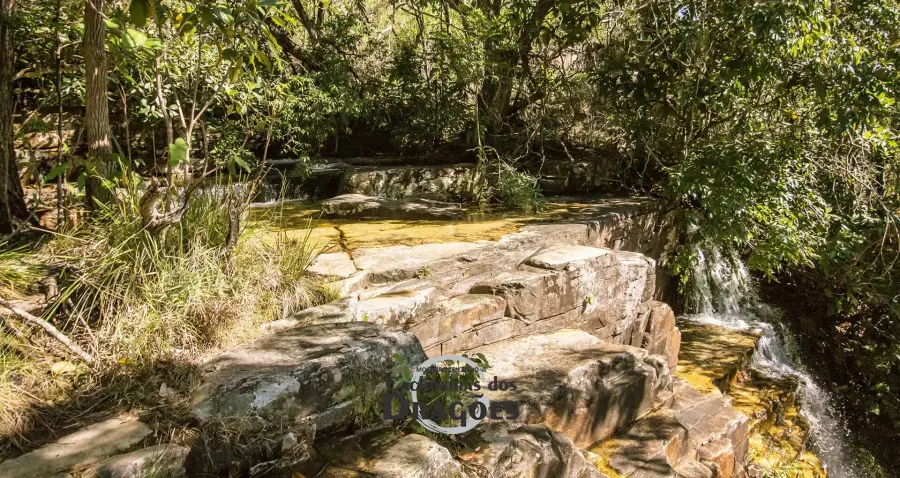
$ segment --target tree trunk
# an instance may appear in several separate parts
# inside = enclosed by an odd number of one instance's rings
[[[0,233],[10,233],[14,231],[16,219],[23,220],[27,219],[28,213],[24,200],[24,196],[19,177],[13,145],[12,91],[13,65],[13,57],[12,36],[10,26],[10,21],[14,8],[14,0],[0,0]]]
[[[105,44],[105,23],[102,13],[106,0],[85,0],[85,26],[84,53],[86,70],[85,87],[85,126],[88,143],[88,154],[98,176],[105,176],[109,171],[108,157],[112,150],[109,135],[108,103],[107,94],[107,66]],[[91,177],[86,183],[86,198],[88,208],[93,207],[95,199],[102,201],[110,197],[101,190],[99,177]]]

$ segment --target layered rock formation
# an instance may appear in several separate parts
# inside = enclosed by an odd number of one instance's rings
[[[556,477],[565,478],[742,476],[747,446],[747,418],[733,409],[721,393],[704,394],[673,378],[681,338],[671,309],[660,301],[658,264],[647,253],[660,250],[659,213],[650,202],[599,203],[593,216],[568,223],[532,225],[498,240],[361,249],[324,255],[311,267],[345,297],[263,326],[268,335],[209,360],[201,385],[192,393],[193,414],[203,423],[231,423],[242,434],[258,434],[267,451],[243,468],[250,476],[403,477]],[[489,417],[474,430],[456,439],[402,432],[372,417],[397,362],[415,366],[430,356],[468,352],[486,357],[489,374],[518,385],[514,388],[487,390],[490,401],[518,403],[518,413],[505,419]],[[234,474],[230,459],[197,465],[192,458],[209,455],[195,447],[183,462],[169,463],[176,472]],[[159,451],[151,450],[110,461],[120,467]]]

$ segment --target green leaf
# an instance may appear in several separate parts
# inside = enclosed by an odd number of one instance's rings
[[[186,141],[182,138],[177,138],[174,143],[169,145],[169,151],[170,155],[169,164],[173,166],[180,164],[186,161],[187,155],[187,146]]]
[[[243,72],[243,57],[238,57],[228,70],[227,75],[229,82],[233,83],[237,83],[240,79]]]
[[[146,43],[148,39],[145,34],[135,29],[127,28],[123,33],[123,42],[126,46],[126,47],[134,49],[143,47]]]
[[[61,164],[54,167],[44,178],[44,183],[48,183],[54,179],[61,174],[62,174],[69,168],[69,164]]]
[[[144,44],[143,46],[146,48],[151,49],[161,49],[163,45],[161,40],[157,38],[148,38]]]
[[[135,25],[141,27],[147,24],[146,23],[150,7],[148,0],[131,0],[129,11],[130,18]]]
[[[235,157],[234,160],[236,164],[237,164],[247,172],[251,171],[250,165],[240,157]]]

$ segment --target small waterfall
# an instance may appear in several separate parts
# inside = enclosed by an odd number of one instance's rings
[[[753,368],[771,377],[795,376],[800,385],[801,413],[809,424],[810,449],[820,458],[831,478],[858,478],[870,475],[861,470],[852,447],[848,442],[850,432],[829,392],[818,384],[804,369],[792,335],[781,324],[778,311],[758,301],[747,270],[736,253],[724,253],[718,248],[712,247],[705,250],[697,250],[698,264],[695,269],[693,285],[688,301],[697,313],[685,315],[684,319],[740,330],[755,330],[762,333],[751,363]]]

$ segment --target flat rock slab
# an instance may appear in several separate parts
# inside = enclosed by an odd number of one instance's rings
[[[471,478],[608,478],[594,467],[569,438],[542,425],[528,425],[517,427],[502,423],[491,423],[481,425],[462,439],[464,448],[459,451],[459,459],[467,464],[466,469]]]
[[[337,442],[333,442],[319,448],[319,452],[330,463],[320,476],[331,478],[373,476],[388,478],[457,478],[463,475],[460,465],[446,448],[428,438],[417,434],[401,435],[398,430],[391,428],[362,433]]]
[[[266,333],[272,333],[287,330],[298,327],[335,323],[342,323],[356,321],[359,316],[358,299],[350,297],[302,310],[286,318],[272,321],[262,325],[261,330]]]
[[[460,219],[465,216],[465,212],[457,203],[449,203],[424,199],[410,199],[398,200],[381,198],[356,194],[344,194],[322,202],[321,206],[322,212],[325,216],[347,218],[371,218],[421,220],[451,220]]]
[[[30,478],[47,476],[69,471],[79,471],[96,464],[113,455],[124,452],[138,444],[151,433],[151,429],[146,425],[135,418],[117,417],[84,428],[60,439],[53,443],[16,458],[0,463],[0,478]]]
[[[393,327],[406,328],[411,323],[435,307],[438,299],[437,289],[426,282],[421,280],[411,280],[399,284],[375,296],[359,300],[357,315],[358,320],[376,323]]]
[[[437,274],[445,274],[445,269],[440,262],[449,262],[451,267],[455,268],[459,267],[454,258],[486,247],[486,243],[449,242],[441,243],[424,244],[412,246],[401,245],[375,248],[362,248],[354,251],[354,262],[357,268],[369,273],[373,282],[381,283],[428,277]]]
[[[347,252],[340,252],[321,254],[317,256],[307,270],[309,272],[327,278],[338,278],[343,279],[349,277],[357,272],[357,270],[351,258]]]
[[[473,353],[484,353],[489,363],[488,376],[515,383],[516,389],[488,392],[491,401],[513,401],[519,404],[518,422],[544,424],[554,431],[567,435],[579,448],[585,448],[606,438],[648,412],[658,394],[669,387],[671,378],[668,368],[662,358],[648,354],[645,350],[627,346],[607,344],[591,334],[578,330],[562,330],[556,332],[526,336],[475,349]]]
[[[231,420],[267,425],[282,423],[306,423],[320,431],[344,424],[352,412],[353,404],[365,394],[377,394],[389,375],[394,362],[393,355],[398,352],[410,363],[420,363],[426,359],[420,344],[413,334],[365,322],[348,322],[294,328],[270,334],[246,345],[228,351],[210,360],[204,368],[205,376],[201,385],[192,396],[193,414],[203,421],[214,419]]]
[[[83,474],[81,478],[178,478],[187,476],[184,464],[190,450],[189,448],[175,445],[163,444],[140,449],[129,453],[115,456],[90,469]]]

